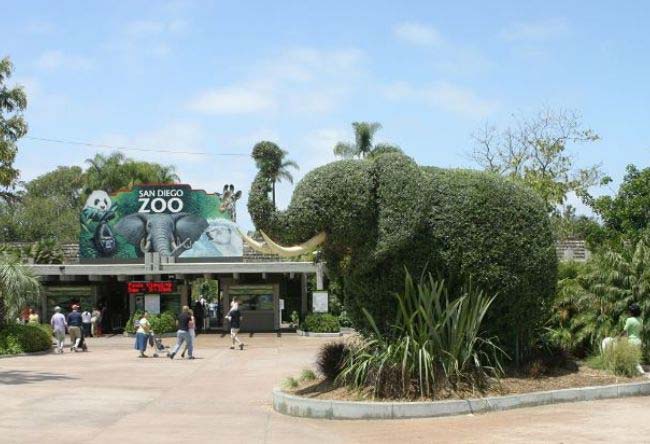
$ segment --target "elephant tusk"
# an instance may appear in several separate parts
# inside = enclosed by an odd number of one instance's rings
[[[267,245],[274,253],[284,257],[289,257],[302,255],[313,251],[326,240],[326,232],[321,232],[305,242],[291,247],[284,247],[276,243],[267,236],[264,232],[259,230]]]
[[[265,254],[275,254],[273,250],[269,246],[264,243],[258,242],[253,239],[244,233],[241,229],[237,228],[239,234],[246,243],[254,250],[260,253]]]
[[[149,244],[148,238],[142,238],[140,241],[140,248],[143,253],[147,253],[149,251],[150,247],[150,242]]]

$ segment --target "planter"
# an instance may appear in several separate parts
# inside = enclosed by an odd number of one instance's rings
[[[327,419],[398,419],[436,417],[469,414],[567,402],[572,402],[624,397],[650,395],[650,382],[642,382],[594,387],[575,388],[464,400],[451,400],[424,402],[361,402],[312,399],[286,393],[276,388],[273,392],[273,408],[278,412],[290,416]]]
[[[299,336],[314,337],[320,338],[339,337],[343,336],[343,332],[327,333],[307,332],[309,331],[296,330],[296,332]]]

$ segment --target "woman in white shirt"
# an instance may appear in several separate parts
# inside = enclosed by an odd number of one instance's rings
[[[145,353],[150,332],[151,328],[149,321],[148,320],[149,314],[146,310],[139,321],[138,328],[136,332],[136,339],[134,348],[140,351],[139,357],[144,358],[148,357]]]

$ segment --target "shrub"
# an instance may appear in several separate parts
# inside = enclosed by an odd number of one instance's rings
[[[374,335],[362,340],[357,346],[352,347],[337,380],[356,390],[371,388],[374,396],[398,398],[433,397],[441,389],[482,389],[488,386],[491,378],[499,377],[501,373],[501,350],[483,335],[482,323],[494,299],[468,285],[457,299],[451,301],[444,281],[435,281],[430,275],[418,284],[414,283],[409,273],[406,273],[404,293],[397,295],[398,317],[388,334],[381,333],[370,313],[366,311],[368,321],[374,328]]]
[[[0,333],[0,355],[25,353],[43,351],[49,350],[52,345],[52,336],[50,327],[43,325],[19,324],[9,324]]]
[[[176,325],[176,316],[174,312],[170,311],[166,311],[158,315],[150,315],[149,320],[152,330],[157,334],[175,332],[177,328]],[[135,311],[128,321],[125,327],[125,331],[128,333],[133,334],[137,331],[137,322],[142,317],[143,311]]]
[[[292,329],[293,328],[295,328],[299,326],[300,322],[300,317],[297,311],[293,310],[290,316]]]
[[[301,373],[300,380],[304,382],[313,381],[316,379],[316,374],[310,369],[303,369]]]
[[[58,242],[53,239],[43,239],[33,243],[29,251],[29,256],[33,259],[35,264],[62,264],[64,261],[64,254],[62,249]]]
[[[320,374],[327,379],[332,381],[336,379],[342,370],[346,360],[349,350],[346,344],[342,342],[331,342],[323,345],[320,349],[317,356],[316,366]]]
[[[638,375],[637,365],[640,363],[641,355],[640,347],[631,344],[625,339],[616,341],[615,346],[611,347],[604,351],[603,356],[603,362],[604,368],[619,376],[633,377]]]
[[[317,333],[335,333],[340,331],[340,327],[338,319],[329,313],[312,313],[307,316],[303,324],[303,330],[305,331]]]
[[[343,327],[349,328],[353,326],[352,322],[347,313],[347,311],[343,310],[339,316],[338,318],[340,326]]]

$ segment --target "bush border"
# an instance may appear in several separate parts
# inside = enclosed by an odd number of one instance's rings
[[[289,394],[278,388],[273,389],[273,409],[283,415],[320,419],[399,419],[439,417],[477,413],[568,402],[574,402],[635,396],[650,395],[650,381],[645,382],[574,388],[463,400],[452,400],[425,402],[361,402],[312,399]]]
[[[305,331],[298,329],[297,328],[296,333],[298,336],[322,338],[339,337],[343,336],[343,331],[326,333],[314,332]]]

